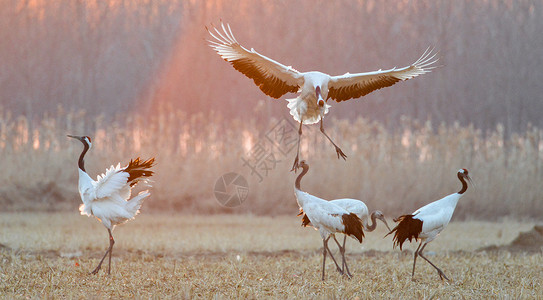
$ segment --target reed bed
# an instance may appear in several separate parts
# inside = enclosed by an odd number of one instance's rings
[[[102,116],[90,117],[83,112],[66,112],[60,106],[57,113],[38,120],[29,120],[22,116],[12,116],[9,111],[0,110],[0,155],[2,162],[0,201],[4,211],[43,211],[76,210],[80,202],[77,192],[77,160],[83,145],[67,138],[65,134],[88,135],[93,139],[93,147],[86,157],[86,169],[93,178],[114,163],[126,164],[131,158],[156,156],[157,160],[151,198],[143,205],[145,210],[167,210],[201,213],[295,214],[298,210],[292,188],[296,174],[289,172],[295,155],[292,142],[298,127],[290,117],[268,118],[256,112],[253,118],[226,119],[217,113],[187,115],[181,111],[161,106],[152,113],[121,115],[111,119]],[[455,217],[491,219],[505,215],[523,219],[540,217],[543,213],[541,156],[543,131],[532,126],[525,132],[505,136],[503,125],[499,125],[492,131],[484,132],[465,124],[439,125],[403,117],[400,128],[388,129],[382,124],[362,118],[351,120],[330,118],[325,120],[328,134],[341,146],[348,157],[346,161],[338,160],[332,146],[318,130],[318,125],[303,127],[301,158],[309,162],[310,170],[302,182],[303,188],[311,193],[327,199],[346,197],[361,199],[372,209],[379,209],[392,216],[411,211],[415,208],[454,192],[460,187],[455,172],[460,168],[467,168],[475,182],[458,205]],[[247,199],[240,205],[232,208],[221,205],[214,195],[215,183],[224,173],[235,172],[247,179],[249,191]],[[290,137],[288,145],[274,145],[282,132]],[[251,169],[249,161],[257,162],[260,158],[259,168]]]

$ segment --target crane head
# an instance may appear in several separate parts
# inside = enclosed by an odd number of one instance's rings
[[[380,211],[374,211],[372,214],[376,217],[374,218],[381,220],[385,225],[389,231],[391,230],[385,218],[384,214]]]
[[[68,137],[76,139],[80,141],[85,145],[89,145],[88,146],[90,149],[92,145],[91,138],[88,136],[81,136],[67,135]]]
[[[303,160],[299,162],[298,166],[302,168],[309,168],[309,165],[305,162],[307,161]]]
[[[469,175],[468,172],[468,170],[464,168],[463,168],[458,171],[458,175],[462,177],[467,180],[470,184],[473,184],[472,180]]]
[[[325,103],[323,98],[321,94],[321,90],[320,86],[316,86],[315,90],[317,102],[318,106],[322,108],[323,107]]]

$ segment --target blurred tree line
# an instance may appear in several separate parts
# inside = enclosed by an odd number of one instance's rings
[[[107,118],[116,114],[136,110],[150,111],[159,104],[172,105],[189,113],[217,111],[226,117],[253,115],[260,117],[287,115],[285,101],[269,99],[248,79],[219,58],[207,45],[206,25],[227,21],[241,44],[301,71],[319,70],[333,75],[405,66],[415,61],[428,46],[435,46],[439,53],[441,67],[431,73],[371,94],[363,98],[333,105],[330,115],[341,118],[365,117],[383,122],[389,128],[398,127],[402,115],[423,120],[431,119],[433,124],[459,122],[466,125],[471,123],[485,132],[503,123],[506,134],[525,130],[530,125],[543,127],[540,79],[543,65],[543,2],[539,0],[437,0],[286,1],[225,0],[135,0],[86,1],[80,0],[1,0],[0,10],[0,104],[9,111],[35,119],[62,106],[67,110],[84,109],[89,116],[103,115]]]

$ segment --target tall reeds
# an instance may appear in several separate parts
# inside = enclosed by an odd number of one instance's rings
[[[190,115],[164,106],[151,115],[139,114],[123,115],[106,122],[104,117],[89,118],[82,112],[65,112],[60,107],[57,114],[36,121],[12,116],[8,111],[0,110],[0,157],[2,169],[0,176],[0,204],[3,210],[75,210],[81,202],[77,193],[77,159],[83,145],[67,138],[65,134],[88,135],[93,138],[93,147],[86,157],[87,170],[93,178],[114,163],[126,164],[131,158],[156,156],[157,160],[151,198],[144,204],[144,210],[170,210],[192,213],[212,213],[297,214],[297,207],[293,193],[293,183],[297,174],[290,172],[295,153],[291,148],[280,149],[270,144],[269,133],[279,124],[287,129],[298,129],[291,119],[244,118],[229,120],[216,113]],[[381,124],[361,118],[353,120],[327,120],[327,131],[348,156],[346,161],[337,159],[334,149],[315,126],[304,126],[301,158],[310,163],[310,171],[302,182],[302,189],[326,199],[350,197],[364,200],[371,210],[380,209],[390,216],[410,212],[424,204],[455,192],[460,188],[455,172],[460,168],[467,168],[475,182],[457,207],[456,218],[493,218],[507,216],[522,218],[540,217],[543,212],[542,161],[543,131],[534,127],[505,139],[503,125],[484,133],[470,125],[456,124],[452,126],[439,125],[403,118],[400,127],[393,131],[388,130]],[[224,173],[235,172],[248,179],[249,197],[239,206],[232,208],[223,207],[214,196],[215,183]],[[266,167],[255,173],[246,161],[254,158],[256,147],[261,147],[269,156]]]

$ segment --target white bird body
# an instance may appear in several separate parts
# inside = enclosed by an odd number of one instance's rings
[[[304,211],[311,222],[312,226],[319,231],[322,238],[325,239],[331,235],[340,232],[345,232],[346,228],[341,216],[346,215],[351,215],[348,211],[339,206],[334,204],[329,201],[319,198],[301,190],[295,189],[295,193],[298,204]],[[351,237],[355,238],[352,234]]]
[[[123,167],[118,164],[107,169],[105,173],[97,176],[97,180],[93,180],[85,170],[84,163],[84,157],[86,152],[92,147],[91,138],[87,136],[76,136],[68,135],[69,137],[77,139],[83,143],[84,148],[79,158],[78,165],[78,172],[79,176],[78,187],[82,202],[79,209],[82,215],[93,216],[97,218],[106,228],[108,232],[110,245],[97,267],[90,273],[97,274],[105,258],[109,253],[109,259],[108,274],[110,274],[111,266],[111,255],[114,243],[112,232],[115,226],[134,218],[138,213],[144,199],[151,194],[146,190],[141,192],[130,200],[132,187],[141,182],[147,183],[147,178],[153,175],[153,171],[148,170],[154,165],[154,158],[142,162],[139,157],[131,161],[127,166]]]
[[[355,214],[347,211],[339,206],[334,204],[329,201],[319,198],[301,190],[300,185],[301,178],[308,172],[309,167],[304,161],[300,161],[300,166],[303,170],[296,179],[294,189],[297,202],[300,208],[303,212],[314,228],[318,230],[323,241],[323,257],[322,280],[324,280],[326,255],[329,253],[333,260],[339,272],[344,274],[342,269],[340,268],[327,245],[329,238],[333,237],[337,244],[339,245],[335,237],[335,233],[342,233],[356,239],[361,243],[364,236],[360,218]],[[346,266],[345,260],[342,252],[344,264]],[[348,270],[346,275],[351,276]]]
[[[131,199],[129,199],[131,195],[131,187],[127,183],[129,175],[119,164],[116,166],[112,166],[106,170],[106,173],[98,176],[96,181],[91,178],[87,173],[79,169],[79,191],[83,204],[81,204],[79,210],[82,215],[93,216],[100,220],[106,228],[113,230],[115,225],[121,224],[135,217],[138,213],[144,199],[151,194],[147,191],[143,191]]]
[[[291,99],[286,99],[288,102],[287,106],[290,110],[290,113],[296,121],[305,124],[313,124],[318,122],[325,117],[323,116],[328,113],[331,106],[323,101],[326,99],[328,92],[328,83],[330,80],[330,76],[324,73],[315,71],[305,73],[303,86],[299,89],[300,93],[298,97]],[[318,98],[316,91],[315,90],[318,85],[321,91]],[[323,106],[318,105],[320,99]]]
[[[341,199],[335,199],[330,201],[330,202],[343,208],[348,211],[356,214],[361,220],[363,228],[367,231],[368,226],[369,222],[369,211],[367,206],[364,202],[357,199],[345,198]]]
[[[338,157],[346,158],[346,156],[324,131],[323,118],[328,113],[330,106],[325,103],[329,98],[339,102],[361,97],[378,89],[390,86],[399,81],[407,80],[429,72],[435,67],[436,55],[429,47],[419,59],[412,64],[402,68],[395,68],[362,73],[347,73],[337,76],[332,76],[318,71],[300,72],[290,66],[284,65],[259,53],[253,49],[248,50],[239,44],[232,33],[230,26],[221,23],[222,31],[215,27],[213,32],[206,28],[213,39],[208,41],[213,49],[226,61],[232,64],[234,68],[253,80],[256,85],[267,95],[274,98],[279,98],[288,93],[300,92],[299,97],[292,99],[287,99],[290,113],[296,121],[300,122],[299,136],[302,132],[302,124],[311,124],[321,122],[321,130],[334,146]],[[293,170],[298,169],[299,144],[298,140],[298,152],[294,163]]]
[[[427,244],[433,241],[449,223],[459,200],[463,195],[468,187],[466,180],[472,182],[468,174],[468,170],[464,169],[460,169],[457,174],[458,179],[462,182],[462,187],[460,191],[428,204],[418,209],[411,214],[401,216],[394,220],[399,224],[392,230],[388,234],[394,233],[393,242],[395,248],[398,244],[401,250],[403,243],[407,240],[411,241],[414,239],[421,242],[414,254],[414,261],[413,265],[412,278],[414,277],[415,268],[417,256],[420,256],[433,266],[437,271],[441,279],[448,279],[442,271],[425,257],[422,253]]]
[[[417,219],[423,221],[422,230],[418,237],[419,239],[429,243],[436,238],[449,223],[451,219],[459,199],[461,198],[462,194],[454,193],[434,202],[428,204],[413,212],[413,219]]]
[[[388,225],[381,211],[374,211],[370,217],[369,209],[366,204],[362,201],[357,199],[347,198],[343,198],[341,199],[337,199],[326,201],[342,208],[350,213],[354,213],[360,218],[362,227],[366,231],[373,231],[376,225],[375,220],[376,218],[381,220],[388,228]],[[304,226],[308,226],[311,224],[308,222],[303,222],[302,225]],[[370,218],[373,219],[372,225],[369,224]],[[303,214],[302,210],[299,215]]]
[[[336,199],[328,201],[327,202],[335,205],[340,207],[350,213],[357,215],[361,222],[360,225],[364,231],[370,232],[376,229],[376,219],[380,219],[386,226],[390,231],[390,229],[382,212],[380,211],[374,211],[370,216],[368,208],[364,202],[360,200],[356,199],[346,198]],[[346,249],[346,234],[343,241],[343,245],[341,245],[335,240],[340,250],[342,257],[342,264],[343,266],[342,271],[346,270],[349,276],[351,276],[350,272],[347,267],[344,253]],[[302,215],[302,226],[306,227],[309,226],[313,226],[310,220],[301,208],[298,216]],[[369,223],[371,217],[372,224]]]

